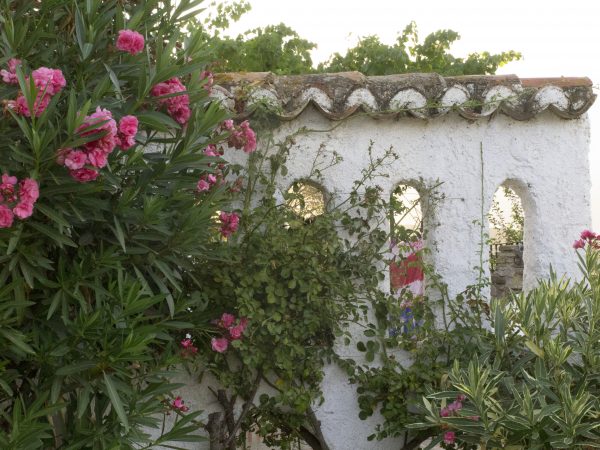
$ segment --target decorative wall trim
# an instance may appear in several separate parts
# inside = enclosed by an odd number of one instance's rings
[[[222,101],[224,106],[243,117],[250,116],[258,103],[266,103],[284,120],[294,119],[311,104],[330,120],[341,120],[357,113],[365,113],[375,118],[410,116],[423,119],[435,118],[454,111],[470,121],[491,116],[496,113],[503,113],[519,121],[528,120],[547,110],[564,119],[574,119],[580,117],[591,107],[596,97],[592,90],[592,81],[588,78],[519,78],[515,75],[442,77],[436,74],[410,74],[379,76],[365,76],[357,72],[283,76],[278,76],[268,72],[251,73],[230,73],[218,74],[212,96]]]

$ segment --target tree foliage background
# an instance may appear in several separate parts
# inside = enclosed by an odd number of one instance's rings
[[[231,23],[238,20],[252,8],[247,0],[229,2],[211,3],[203,18],[205,44],[210,60],[214,61],[214,70],[218,72],[257,71],[268,71],[278,74],[322,73],[352,71],[358,71],[366,75],[384,75],[417,72],[435,72],[445,76],[484,74],[494,74],[499,67],[521,58],[521,53],[511,50],[496,54],[483,51],[470,54],[465,58],[456,57],[450,53],[451,45],[460,39],[459,33],[452,30],[439,30],[429,34],[421,42],[416,22],[409,23],[392,44],[386,44],[376,35],[362,36],[356,46],[347,50],[345,54],[335,53],[325,62],[315,66],[310,53],[318,45],[304,38],[284,23],[249,30],[235,37],[230,37],[226,33]]]

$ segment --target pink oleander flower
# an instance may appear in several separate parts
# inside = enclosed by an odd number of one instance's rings
[[[455,413],[462,409],[462,403],[458,401],[454,401],[448,405],[448,409],[451,413]]]
[[[8,101],[8,107],[12,109],[16,114],[21,115],[27,117],[31,117],[31,111],[29,110],[29,106],[26,99],[23,95],[19,95],[16,100]],[[34,102],[34,109],[35,117],[39,117],[46,109],[50,103],[51,97],[50,95],[43,95],[39,94]]]
[[[221,223],[220,232],[223,237],[227,238],[237,231],[239,224],[239,216],[234,212],[232,213],[222,212],[219,216]]]
[[[228,145],[237,149],[243,149],[243,152],[250,153],[256,150],[257,143],[256,139],[256,135],[254,131],[250,128],[249,122],[246,120],[237,127],[229,128],[228,129],[226,125],[226,129],[231,131],[231,134],[228,139]]]
[[[190,409],[188,407],[184,405],[184,400],[179,396],[178,396],[172,401],[171,405],[173,409],[178,410],[182,412],[186,412]]]
[[[137,133],[139,123],[137,117],[132,115],[128,115],[123,117],[119,122],[118,129],[118,143],[119,147],[123,150],[127,150],[135,145],[135,137]]]
[[[97,139],[84,144],[85,151],[100,150],[107,155],[111,153],[116,146],[118,130],[116,122],[112,117],[112,113],[108,110],[97,107],[96,111],[90,115],[86,117],[84,122],[78,130],[81,136],[85,137],[104,132],[105,134]]]
[[[0,70],[0,75],[5,83],[10,84],[18,84],[18,79],[16,73],[16,67],[21,64],[21,60],[12,58],[8,62],[8,71],[4,69]]]
[[[94,148],[87,153],[87,159],[89,163],[93,166],[97,168],[103,168],[108,164],[107,153],[101,148]]]
[[[204,70],[200,75],[200,80],[206,82],[203,86],[204,89],[210,94],[212,90],[212,87],[214,83],[214,76],[212,72]]]
[[[222,127],[225,130],[233,130],[234,128],[234,123],[232,119],[228,119],[223,122]]]
[[[216,352],[221,353],[225,352],[228,348],[229,342],[227,338],[222,337],[220,338],[212,338],[211,340],[211,344],[212,350]]]
[[[220,155],[218,151],[216,146],[213,144],[209,144],[204,151],[204,155],[209,156],[215,157],[219,157]]]
[[[464,402],[466,400],[466,396],[463,394],[458,394],[456,400],[459,402]]]
[[[14,215],[11,209],[5,205],[1,204],[0,205],[0,228],[8,228],[12,226],[14,218]]]
[[[229,335],[232,340],[236,340],[241,338],[247,327],[248,323],[248,319],[244,317],[239,319],[239,323],[235,326],[230,327],[229,330]]]
[[[590,230],[584,230],[581,234],[580,238],[583,240],[592,240],[597,238],[598,237],[596,233],[595,233]]]
[[[448,408],[445,407],[440,410],[440,416],[443,417],[448,417],[450,416],[450,412]]]
[[[33,202],[28,201],[24,200],[26,201],[21,201],[14,207],[12,211],[13,211],[14,215],[21,219],[23,219],[27,218],[31,216],[33,212]]]
[[[143,51],[145,42],[143,35],[133,30],[123,29],[118,32],[118,37],[116,43],[116,48],[119,50],[130,53],[131,55],[135,55]]]
[[[13,176],[8,175],[10,174],[4,173],[1,178],[2,180],[2,185],[0,185],[0,188],[1,190],[4,185],[13,185],[13,186],[17,184],[17,177]]]
[[[235,321],[235,316],[231,314],[227,313],[223,313],[219,321],[218,322],[219,327],[226,329],[228,329],[234,325]]]
[[[158,99],[159,104],[166,107],[169,115],[181,125],[185,125],[188,121],[191,115],[191,111],[189,107],[189,96],[183,92],[182,94],[170,97]],[[157,97],[161,97],[167,95],[186,91],[185,87],[177,77],[175,77],[163,82],[159,83],[152,88],[151,95]]]
[[[19,195],[21,200],[29,202],[35,203],[39,197],[39,185],[35,180],[28,178],[22,180],[19,184]]]
[[[88,160],[87,154],[80,150],[70,150],[66,155],[62,157],[63,159],[63,165],[72,170],[75,170],[83,168]]]
[[[573,246],[574,249],[581,249],[585,248],[585,244],[586,244],[584,240],[583,239],[579,239],[579,240],[574,241]]]
[[[450,445],[454,443],[456,438],[455,434],[456,433],[452,431],[448,431],[444,433],[443,441],[444,443]]]
[[[196,187],[197,191],[202,192],[207,191],[210,189],[211,185],[204,179],[200,179],[198,182]]]
[[[98,177],[99,173],[97,170],[93,169],[85,168],[86,167],[79,169],[70,171],[70,175],[77,181],[82,183],[92,181]]]
[[[198,351],[197,347],[194,346],[192,340],[188,338],[181,340],[180,344],[182,348],[182,355],[185,357],[195,355]]]
[[[39,93],[52,96],[61,91],[66,85],[66,81],[62,72],[60,69],[52,69],[44,67],[40,67],[32,72],[31,76],[32,76],[35,85]]]
[[[203,175],[197,184],[197,189],[199,192],[203,192],[208,191],[211,187],[217,183],[217,178],[216,176],[212,174],[207,174],[209,175]]]

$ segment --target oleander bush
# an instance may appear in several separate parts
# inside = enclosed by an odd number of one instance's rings
[[[559,448],[570,449],[588,449],[600,447],[600,350],[598,345],[600,335],[600,236],[585,230],[574,246],[578,252],[583,278],[578,281],[557,278],[554,274],[527,293],[491,301],[487,329],[479,334],[478,349],[462,361],[456,360],[451,368],[445,388],[424,398],[425,420],[414,428],[439,430],[438,442],[448,449],[482,449],[543,450]]]
[[[236,125],[207,97],[213,79],[206,69],[195,20],[200,1],[21,1],[0,1],[0,98],[4,107],[0,124],[0,426],[1,449],[152,448],[160,444],[199,440],[196,420],[200,411],[192,411],[172,392],[179,386],[169,381],[169,369],[195,354],[201,345],[210,352],[211,311],[194,271],[211,261],[229,258],[227,237],[236,231],[240,216],[228,207],[233,186],[223,181],[228,170],[220,156],[211,150],[211,144],[225,141],[248,152],[256,146],[255,136],[247,123]],[[165,415],[180,415],[174,425],[162,425]],[[191,330],[200,338],[194,343],[184,337]]]

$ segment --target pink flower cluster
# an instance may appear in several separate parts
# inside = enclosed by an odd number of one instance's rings
[[[584,230],[581,234],[579,240],[576,240],[573,244],[573,248],[578,249],[584,249],[586,245],[589,245],[591,248],[600,249],[600,234],[595,233],[589,230]]]
[[[255,151],[257,146],[256,133],[251,129],[248,121],[247,120],[236,126],[231,119],[223,121],[222,129],[231,132],[227,142],[229,146],[238,149],[242,149],[246,153],[251,153]]]
[[[160,105],[166,107],[167,111],[171,117],[181,125],[185,125],[188,121],[191,115],[191,111],[189,107],[189,96],[186,94],[181,94],[179,95],[175,95],[165,98],[159,98],[158,101]],[[175,94],[186,91],[185,87],[181,82],[179,78],[175,77],[163,82],[159,83],[151,89],[151,95],[158,97]]]
[[[451,431],[448,431],[444,433],[443,440],[444,443],[450,445],[454,443],[456,438],[455,432]]]
[[[456,415],[462,408],[463,406],[462,402],[467,398],[461,394],[457,396],[456,400],[449,404],[448,406],[441,409],[440,414],[441,417],[448,417]]]
[[[198,347],[194,346],[193,342],[191,338],[186,338],[181,341],[180,344],[182,348],[182,352],[181,352],[183,357],[189,357],[195,355],[198,351]]]
[[[17,178],[6,173],[1,176],[0,191],[0,228],[7,228],[11,227],[15,216],[20,219],[26,219],[32,215],[34,205],[39,197],[39,189],[38,184],[35,180],[28,178],[22,180],[18,182]]]
[[[16,74],[16,70],[17,66],[21,65],[21,60],[12,58],[8,62],[8,70],[4,69],[0,70],[0,75],[5,83],[10,84],[18,84],[18,79]]]
[[[220,232],[223,237],[227,238],[237,231],[239,224],[239,216],[235,212],[229,213],[225,212],[221,212],[219,216],[221,223]]]
[[[82,137],[88,137],[100,133],[104,133],[101,137],[86,143],[78,149],[67,148],[59,150],[57,156],[57,163],[68,168],[72,177],[79,182],[87,182],[95,180],[99,174],[99,169],[105,167],[108,161],[108,155],[118,146],[125,151],[135,144],[134,138],[137,132],[138,120],[133,116],[124,116],[120,121],[118,127],[109,110],[97,107],[96,112],[86,117],[84,123],[79,127],[78,131]]]
[[[243,317],[238,320],[234,315],[227,313],[223,313],[223,314],[216,324],[224,333],[220,338],[212,338],[211,345],[212,350],[221,353],[225,352],[227,350],[230,341],[236,340],[241,338],[248,325],[248,319]]]
[[[139,33],[135,31],[127,29],[123,29],[118,32],[118,37],[116,43],[117,49],[126,52],[130,53],[131,55],[135,55],[139,53],[143,50],[145,42],[143,36]]]
[[[217,178],[215,175],[211,174],[204,174],[200,179],[197,184],[197,191],[199,192],[203,192],[208,191],[211,187],[217,183]]]
[[[184,405],[184,400],[179,396],[178,396],[171,402],[171,407],[175,410],[183,412],[187,412],[189,409],[188,407]]]
[[[34,103],[34,114],[37,118],[45,111],[53,96],[60,92],[66,85],[66,81],[61,70],[57,69],[52,69],[44,67],[40,67],[32,72],[31,77],[37,90],[37,94]],[[7,106],[20,115],[31,117],[31,112],[25,96],[21,92],[16,99],[9,102]],[[9,71],[1,70],[3,81],[11,83],[15,83],[16,77],[15,71],[20,62],[19,60],[9,60]]]

